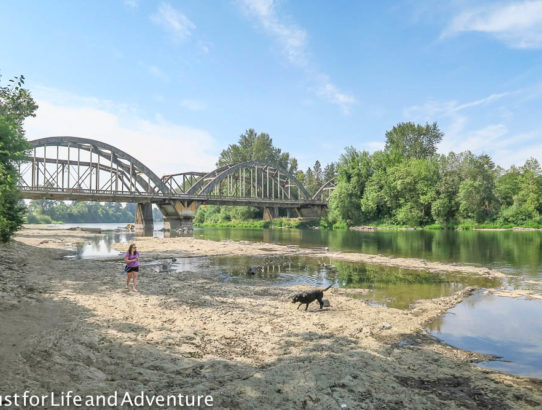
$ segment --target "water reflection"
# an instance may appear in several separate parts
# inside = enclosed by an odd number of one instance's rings
[[[468,298],[444,315],[430,324],[428,328],[431,333],[447,343],[466,350],[499,356],[503,360],[479,363],[483,367],[490,368],[517,375],[542,378],[542,322],[539,318],[542,307],[542,300],[524,300],[476,294]]]
[[[124,232],[109,232],[103,235],[88,238],[85,242],[77,243],[75,255],[68,256],[68,258],[83,259],[92,259],[113,258],[120,257],[123,253],[123,252],[113,249],[112,245],[116,243],[128,243],[132,241],[135,236],[134,233]]]
[[[330,285],[341,288],[354,289],[368,289],[367,293],[363,295],[356,295],[351,297],[361,297],[373,304],[406,309],[417,300],[447,296],[467,286],[490,287],[500,286],[500,281],[472,276],[447,274],[441,275],[420,271],[357,263],[335,261],[331,264],[328,259],[317,260],[313,258],[293,257],[241,257],[218,257],[209,259],[212,267],[217,271],[223,272],[226,280],[244,284],[260,284],[282,286],[289,286],[301,284],[306,284],[318,287],[326,287]],[[255,265],[261,268],[253,275],[248,275],[247,270]]]
[[[371,254],[380,254],[404,257],[420,258],[448,263],[474,264],[490,267],[512,273],[525,274],[537,279],[542,279],[542,231],[393,231],[338,231],[282,229],[247,229],[205,228],[193,231],[196,238],[215,240],[244,240],[269,242],[283,244],[293,244],[303,247],[328,247],[334,251],[359,252]]]

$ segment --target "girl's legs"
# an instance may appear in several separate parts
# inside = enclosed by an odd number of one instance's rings
[[[139,272],[135,271],[131,273],[133,273],[133,291],[136,291],[137,293],[136,285],[137,281],[137,277],[138,273]]]
[[[127,278],[126,285],[126,289],[129,289],[129,284],[131,279],[133,275],[133,272],[127,272]]]

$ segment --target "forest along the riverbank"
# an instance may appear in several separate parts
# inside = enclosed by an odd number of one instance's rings
[[[167,275],[142,268],[139,294],[122,291],[125,277],[119,274],[119,261],[97,260],[65,260],[66,246],[90,237],[83,232],[22,230],[14,243],[0,247],[0,310],[2,343],[0,358],[6,365],[0,376],[0,383],[10,393],[30,389],[35,393],[73,390],[81,394],[146,390],[166,394],[212,394],[217,407],[265,407],[298,408],[303,406],[363,408],[388,407],[421,408],[450,407],[510,408],[542,406],[542,381],[511,376],[474,367],[470,362],[487,358],[443,345],[425,332],[425,325],[469,295],[473,289],[464,289],[450,297],[421,301],[408,310],[370,306],[363,301],[346,297],[335,289],[326,294],[333,307],[320,311],[313,306],[306,312],[291,307],[290,295],[308,286],[285,288],[265,286],[246,286],[218,281],[214,272],[173,272]],[[146,258],[271,253],[309,253],[314,251],[268,244],[200,241],[190,238],[163,239],[137,238],[138,246]],[[461,267],[415,260],[403,260],[370,255],[349,255],[371,263],[385,261],[391,265],[433,271],[467,271]],[[476,273],[487,276],[503,274],[483,268],[470,267]],[[321,252],[321,257],[344,258],[345,254]]]

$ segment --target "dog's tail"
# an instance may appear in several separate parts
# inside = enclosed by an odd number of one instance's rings
[[[324,292],[331,288],[333,286],[331,285],[329,286],[325,289],[322,291]]]

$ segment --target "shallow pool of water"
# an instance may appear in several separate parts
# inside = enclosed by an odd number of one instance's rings
[[[499,356],[500,360],[480,363],[479,366],[498,370],[508,373],[523,376],[542,378],[542,322],[540,318],[542,311],[542,300],[526,300],[484,295],[478,293],[465,300],[429,325],[428,330],[434,335],[445,342],[461,349]]]
[[[90,237],[83,242],[77,243],[74,255],[68,255],[67,258],[80,259],[105,259],[121,257],[124,252],[113,249],[113,244],[118,243],[126,243],[126,250],[128,247],[128,243],[132,241],[135,235],[133,233],[125,232],[109,232],[103,235],[92,237]]]
[[[206,269],[220,273],[221,280],[247,285],[286,286],[301,285],[309,285],[317,287],[326,287],[330,285],[340,288],[367,289],[366,294],[351,296],[366,299],[370,304],[406,309],[417,300],[448,296],[467,286],[490,287],[498,286],[500,282],[468,275],[436,274],[420,271],[360,263],[342,262],[303,257],[262,257],[237,256],[233,257],[183,258],[172,264],[170,269],[176,271]],[[252,275],[247,274],[248,267],[258,267],[256,274]]]

